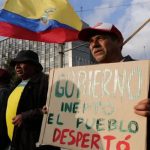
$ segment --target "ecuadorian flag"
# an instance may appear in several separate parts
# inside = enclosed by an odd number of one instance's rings
[[[74,11],[70,4],[69,4],[68,0],[7,0],[2,10],[0,10],[0,35],[2,36],[23,39],[38,41],[57,43],[61,43],[69,41],[77,40],[77,35],[79,31],[82,27],[82,24],[80,19]]]

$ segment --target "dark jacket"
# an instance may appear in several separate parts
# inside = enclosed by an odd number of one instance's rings
[[[147,121],[147,150],[150,150],[150,117]],[[148,98],[150,98],[150,83],[149,86],[149,91]]]
[[[3,85],[5,86],[0,87],[0,150],[2,150],[6,148],[10,143],[10,141],[7,134],[6,122],[5,118],[7,103],[7,101],[10,90],[8,85]]]
[[[124,57],[123,62],[131,61],[135,61],[135,60],[131,58],[132,57],[128,55]]]
[[[41,126],[43,115],[41,111],[41,109],[46,103],[47,94],[48,86],[48,76],[42,73],[40,73],[31,78],[30,80],[25,87],[21,96],[18,106],[17,110],[17,114],[22,114],[23,120],[23,122],[20,127],[16,127],[16,125],[14,129],[13,137],[11,145],[11,150],[34,150],[36,147],[36,142],[38,142]]]

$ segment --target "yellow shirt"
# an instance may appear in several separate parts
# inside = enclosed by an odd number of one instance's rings
[[[17,110],[20,98],[25,87],[29,80],[23,80],[12,92],[9,97],[8,100],[6,112],[6,119],[7,129],[8,135],[10,139],[11,140],[12,140],[14,128],[14,125],[12,123],[12,117],[13,119],[16,115]]]

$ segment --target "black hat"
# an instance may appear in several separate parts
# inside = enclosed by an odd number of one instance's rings
[[[16,58],[12,59],[10,63],[11,66],[15,66],[17,64],[15,63],[22,62],[29,62],[37,66],[38,68],[39,66],[40,71],[44,68],[42,66],[39,62],[39,59],[37,53],[33,52],[35,51],[27,50],[23,50],[21,51],[17,54]]]

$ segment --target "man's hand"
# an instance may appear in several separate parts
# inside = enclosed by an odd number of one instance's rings
[[[135,111],[135,113],[141,116],[150,117],[150,99],[146,99],[142,100],[134,107]]]
[[[23,115],[19,114],[13,118],[12,121],[12,122],[14,125],[19,127],[22,123],[22,116]]]
[[[42,113],[45,114],[49,113],[48,112],[48,108],[45,104],[42,109]]]

